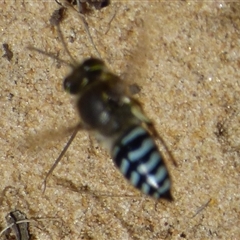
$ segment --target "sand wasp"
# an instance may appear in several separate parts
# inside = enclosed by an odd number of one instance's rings
[[[164,198],[172,200],[170,191],[171,183],[170,176],[163,160],[163,158],[156,145],[154,139],[156,137],[163,141],[157,133],[152,123],[145,115],[140,104],[133,98],[127,95],[122,79],[109,71],[102,60],[95,58],[90,58],[83,61],[83,63],[74,68],[71,74],[65,78],[63,85],[64,89],[71,94],[77,96],[77,109],[79,113],[81,121],[78,128],[85,129],[95,132],[98,139],[104,143],[109,150],[113,160],[122,173],[130,182],[134,186],[144,193],[157,199]]]

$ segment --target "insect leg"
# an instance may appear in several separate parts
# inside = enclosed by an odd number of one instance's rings
[[[177,163],[167,145],[161,136],[159,135],[150,119],[148,119],[148,118],[143,111],[139,102],[134,99],[130,98],[127,99],[131,102],[129,103],[132,107],[131,108],[132,113],[145,124],[146,124],[147,128],[148,128],[155,138],[159,139],[162,144],[166,150],[171,160],[175,167],[176,165],[177,167]]]
[[[76,136],[78,131],[82,128],[83,128],[81,124],[78,124],[76,128],[74,130],[70,138],[65,146],[58,157],[55,161],[51,168],[50,169],[45,177],[42,188],[43,188],[43,195],[46,189],[47,180],[48,178],[52,173],[56,167],[57,165],[65,154],[72,142]]]
[[[178,166],[176,161],[174,157],[168,147],[163,138],[159,135],[154,126],[151,122],[149,123],[147,123],[147,125],[150,130],[155,137],[160,140],[161,143],[164,147],[171,160],[174,165],[175,166],[177,167]]]
[[[65,41],[64,42],[64,38],[59,24],[57,26],[57,30],[61,40],[64,48],[68,55],[71,59],[71,61],[75,64],[73,65],[77,65],[77,62],[73,57],[69,51],[69,50]]]

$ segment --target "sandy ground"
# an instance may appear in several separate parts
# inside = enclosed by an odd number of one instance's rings
[[[175,198],[174,202],[156,201],[140,194],[124,178],[115,167],[107,152],[86,132],[80,132],[67,153],[50,178],[44,196],[41,190],[44,177],[61,151],[69,136],[67,129],[73,127],[79,120],[70,97],[62,89],[63,78],[71,71],[69,67],[52,58],[35,51],[28,50],[26,46],[33,46],[46,52],[50,52],[67,61],[71,61],[65,51],[56,29],[49,24],[50,15],[60,7],[53,1],[6,1],[0,0],[0,57],[1,71],[0,100],[0,143],[1,147],[0,162],[0,228],[6,227],[5,216],[11,211],[17,209],[25,213],[28,219],[36,219],[29,224],[32,239],[48,240],[107,239],[131,240],[148,239],[240,239],[240,101],[240,4],[232,1],[112,1],[111,5],[101,11],[93,11],[86,17],[92,37],[100,54],[111,70],[123,76],[128,84],[135,83],[139,85],[141,90],[135,97],[142,102],[147,115],[154,121],[157,130],[164,139],[178,163],[177,168],[165,157],[173,182],[172,193]],[[80,18],[77,13],[68,9],[61,25],[62,31],[70,52],[80,63],[84,58],[97,55],[87,35]],[[9,45],[8,60],[3,46],[4,42]]]

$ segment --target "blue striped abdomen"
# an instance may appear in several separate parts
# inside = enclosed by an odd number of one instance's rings
[[[116,143],[113,147],[112,154],[113,159],[115,163],[123,174],[131,183],[134,186],[140,190],[144,193],[157,199],[161,198],[165,198],[172,201],[172,197],[170,192],[171,182],[167,169],[163,161],[163,159],[154,141],[152,136],[141,126],[133,126],[125,132]]]

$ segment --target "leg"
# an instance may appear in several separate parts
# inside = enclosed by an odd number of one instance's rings
[[[80,124],[78,124],[75,128],[70,138],[60,154],[50,169],[45,177],[43,184],[43,193],[45,192],[46,188],[47,180],[48,178],[52,173],[56,167],[57,165],[65,154],[72,142],[76,136],[77,132],[81,129],[83,129],[83,126]]]

